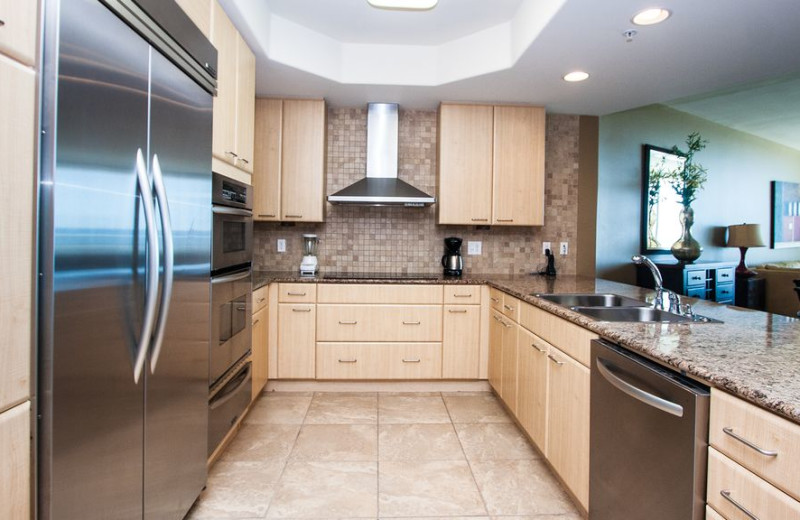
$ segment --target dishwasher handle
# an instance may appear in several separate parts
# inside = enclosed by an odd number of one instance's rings
[[[683,407],[677,404],[659,397],[653,394],[639,388],[616,375],[603,359],[598,358],[596,364],[599,372],[608,382],[621,391],[647,405],[661,410],[672,415],[679,417],[683,417]]]

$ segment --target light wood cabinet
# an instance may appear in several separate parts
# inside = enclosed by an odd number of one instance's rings
[[[317,379],[433,379],[441,379],[441,343],[317,343]]]
[[[253,291],[252,296],[252,305],[253,313],[257,312],[263,308],[268,305],[268,299],[269,285],[265,285]]]
[[[720,515],[714,509],[707,505],[706,506],[706,513],[705,520],[726,520]]]
[[[183,10],[200,30],[206,38],[210,38],[211,17],[212,3],[216,0],[176,0],[176,2]]]
[[[442,285],[413,285],[391,284],[318,284],[318,303],[353,304],[414,304],[429,305],[442,303]]]
[[[315,378],[316,320],[316,304],[290,304],[280,303],[278,313],[278,377],[282,379],[311,379]]]
[[[3,116],[0,126],[0,176],[5,186],[14,188],[0,191],[0,204],[3,214],[0,236],[0,258],[6,274],[0,278],[0,374],[0,412],[29,398],[31,391],[30,385],[32,337],[31,338],[33,294],[35,198],[35,171],[34,167],[36,96],[36,76],[33,70],[0,55],[0,110]],[[24,11],[37,2],[15,3],[15,9]],[[11,5],[0,4],[7,12]],[[0,26],[0,33],[8,28]]]
[[[544,225],[544,179],[545,115],[544,108],[528,106],[499,106],[444,104],[440,105],[439,118],[438,219],[439,224],[480,224],[518,226]]]
[[[442,371],[442,377],[446,379],[478,379],[479,375],[480,355],[480,329],[481,307],[477,305],[445,305],[443,316]],[[449,293],[445,288],[445,300]]]
[[[800,518],[800,503],[719,452],[713,448],[709,448],[707,498],[707,503],[723,517],[732,520],[756,518],[765,519],[791,519]],[[749,514],[743,513],[745,509]]]
[[[252,371],[252,399],[255,400],[261,392],[266,384],[268,377],[268,351],[267,347],[268,335],[268,308],[264,305],[252,315],[252,345],[251,349]]]
[[[30,519],[31,511],[30,501],[31,495],[31,473],[30,416],[30,402],[27,401],[1,414],[0,415],[0,459],[2,463],[0,467],[0,518],[7,519]]]
[[[326,132],[326,110],[324,100],[284,99],[258,99],[256,106],[256,167],[253,172],[253,184],[256,195],[254,206],[254,220],[320,222],[324,221],[325,195]]]
[[[521,326],[518,335],[518,377],[517,418],[524,429],[542,452],[547,452],[548,364],[549,345],[545,342]]]
[[[517,412],[518,369],[517,346],[519,326],[515,323],[505,319],[502,323],[503,331],[502,330],[501,390],[501,396],[511,412],[516,416]]]
[[[504,293],[501,291],[492,287],[489,290],[490,307],[498,312],[502,313],[503,309],[503,299]]]
[[[508,294],[502,293],[502,313],[508,318],[518,323],[520,314],[520,307],[521,303],[520,300]]]
[[[598,337],[597,334],[547,312],[525,302],[520,302],[520,324],[538,336],[561,350],[587,367],[590,367],[591,350],[590,341]]]
[[[492,169],[493,107],[482,105],[465,105],[441,104],[439,111],[439,138],[438,145],[439,175],[437,204],[439,224],[460,224],[487,225],[491,223],[492,215]]]
[[[317,340],[337,342],[432,342],[442,342],[442,305],[360,305],[318,304],[317,309]]]
[[[504,323],[503,314],[493,309],[490,312],[489,335],[488,381],[498,395],[502,395],[502,358],[503,350],[502,350]]]
[[[317,285],[313,283],[280,283],[278,286],[278,301],[281,303],[316,303]]]
[[[39,0],[26,0],[21,2],[17,0],[0,0],[0,19],[3,23],[0,27],[0,52],[27,66],[34,66],[36,63],[38,10]],[[4,81],[7,76],[3,75]],[[4,112],[6,118],[8,113]]]
[[[252,173],[253,169],[255,81],[255,57],[218,2],[212,2],[212,9],[210,39],[218,52],[217,95],[214,99],[213,114],[212,155],[223,164],[227,164],[247,173]]]
[[[477,285],[468,285],[464,286],[460,285],[444,285],[444,296],[443,300],[445,304],[464,305],[476,305],[481,303],[481,287]]]
[[[551,345],[549,354],[547,438],[546,456],[559,475],[584,507],[588,509],[589,491],[589,448],[590,370],[570,357]]]

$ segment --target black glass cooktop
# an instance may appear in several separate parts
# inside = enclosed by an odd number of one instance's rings
[[[399,273],[380,273],[358,272],[354,273],[340,272],[332,272],[322,274],[322,279],[332,279],[330,280],[343,279],[370,280],[438,280],[441,276],[429,274]]]

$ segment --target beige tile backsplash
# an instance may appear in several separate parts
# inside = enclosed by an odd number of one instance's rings
[[[455,236],[462,237],[465,270],[477,273],[498,274],[518,274],[544,268],[541,241],[551,241],[556,250],[560,241],[569,241],[570,254],[564,257],[556,255],[556,267],[561,274],[575,274],[577,245],[578,154],[579,116],[552,114],[547,116],[546,142],[545,225],[540,227],[494,227],[482,231],[473,226],[445,226],[436,224],[436,205],[426,208],[327,206],[326,222],[318,224],[298,224],[294,226],[257,222],[255,226],[254,264],[257,270],[298,270],[302,254],[302,233],[316,233],[320,239],[318,254],[321,269],[328,271],[415,273],[440,273],[444,237]],[[331,194],[364,177],[366,161],[366,108],[332,108],[328,110],[327,194]],[[430,194],[436,194],[436,160],[437,112],[401,109],[399,121],[399,178]],[[482,241],[482,255],[467,255],[467,241]],[[276,253],[277,238],[287,239],[287,253]]]

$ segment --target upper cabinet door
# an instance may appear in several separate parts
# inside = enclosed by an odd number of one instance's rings
[[[480,105],[455,105],[441,104],[439,116],[439,177],[438,220],[439,224],[463,224],[486,225],[491,224],[492,212],[492,157],[493,107]]]
[[[281,197],[282,125],[282,113],[283,102],[279,99],[257,99],[255,107],[255,140],[254,169],[252,179],[254,198],[253,210],[254,220],[269,221],[278,221],[281,217],[280,207]]]
[[[545,113],[543,107],[495,106],[494,111],[494,189],[493,225],[544,225],[544,158],[545,136]]]
[[[283,100],[282,146],[281,205],[282,221],[292,221],[322,222],[324,218],[326,109],[324,100]]]
[[[206,38],[210,39],[211,13],[212,8],[211,4],[213,0],[176,0],[176,2],[183,10],[200,30]]]
[[[236,117],[236,147],[237,159],[236,166],[252,174],[254,165],[254,123],[255,101],[255,56],[241,36],[237,34],[236,38],[237,58],[237,74]]]
[[[236,125],[237,59],[237,42],[238,34],[235,28],[221,7],[217,2],[213,2],[211,38],[211,42],[216,48],[218,52],[218,62],[217,93],[213,103],[213,130],[212,153],[214,157],[234,165],[236,164],[236,153],[235,149]]]

